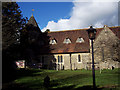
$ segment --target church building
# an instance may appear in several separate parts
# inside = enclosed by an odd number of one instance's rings
[[[36,34],[36,35],[32,35],[37,38],[33,39],[29,39],[32,41],[36,41],[34,45],[34,47],[37,47],[34,50],[30,48],[29,50],[31,51],[33,57],[31,57],[27,65],[33,65],[39,68],[49,69],[60,70],[65,70],[72,69],[70,70],[83,69],[92,69],[91,50],[91,45],[90,43],[91,41],[88,36],[87,29],[65,30],[67,31],[51,31],[41,32],[33,15],[31,17],[28,22],[28,25],[31,25],[35,28],[30,27],[29,29],[28,27],[28,31],[32,31],[32,33]],[[95,28],[97,32],[96,35],[96,37],[94,41],[94,53],[95,65],[95,69],[111,69],[112,67],[117,68],[119,68],[120,56],[120,26],[117,26],[109,27],[106,25],[104,25],[103,28]],[[37,34],[35,32],[37,31],[38,29]],[[29,54],[30,56],[32,55],[30,54]]]

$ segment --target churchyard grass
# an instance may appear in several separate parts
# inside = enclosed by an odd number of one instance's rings
[[[30,89],[31,90],[45,90],[46,88],[46,86],[45,88],[43,84],[44,82],[44,78],[48,75],[50,78],[50,84],[49,89],[62,89],[73,90],[77,89],[84,90],[88,88],[92,88],[92,71],[90,70],[71,70],[73,71],[69,70],[63,70],[59,71],[53,70],[43,70],[35,69],[32,69],[28,70],[18,70],[17,73],[18,71],[17,75],[17,79],[13,82],[16,84],[20,84],[22,87],[26,87]],[[101,74],[99,69],[95,71],[96,79],[96,85],[98,89],[103,90],[120,90],[119,85],[119,75],[120,77],[119,69],[116,69],[112,70],[102,70]]]

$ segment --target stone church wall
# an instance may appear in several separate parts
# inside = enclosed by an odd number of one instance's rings
[[[99,62],[99,65],[98,66],[103,69],[106,68],[106,69],[111,68],[112,68],[112,66],[116,68],[118,68],[120,59],[119,57],[120,55],[120,40],[106,25],[104,28],[97,37],[95,41],[94,42],[94,52],[95,62]]]
[[[62,70],[65,69],[63,70],[73,69],[71,70],[80,69],[87,69],[91,67],[86,63],[90,62],[90,58],[89,53],[74,53],[72,54],[61,54],[47,55],[42,55],[45,57],[44,64],[48,65],[49,70],[50,68],[53,69],[58,70]],[[58,62],[58,56],[62,56],[63,58],[63,62],[61,63],[62,62]],[[81,62],[78,62],[78,55],[80,55]]]

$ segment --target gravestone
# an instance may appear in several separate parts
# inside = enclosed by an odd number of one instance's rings
[[[47,89],[50,85],[50,77],[47,75],[44,79],[44,85]]]

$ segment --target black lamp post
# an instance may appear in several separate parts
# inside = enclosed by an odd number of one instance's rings
[[[95,71],[94,58],[94,54],[93,41],[95,39],[96,31],[97,33],[96,29],[94,29],[91,25],[90,28],[87,30],[90,41],[91,39],[92,52],[92,70],[93,82],[93,88],[96,88],[95,79]]]

